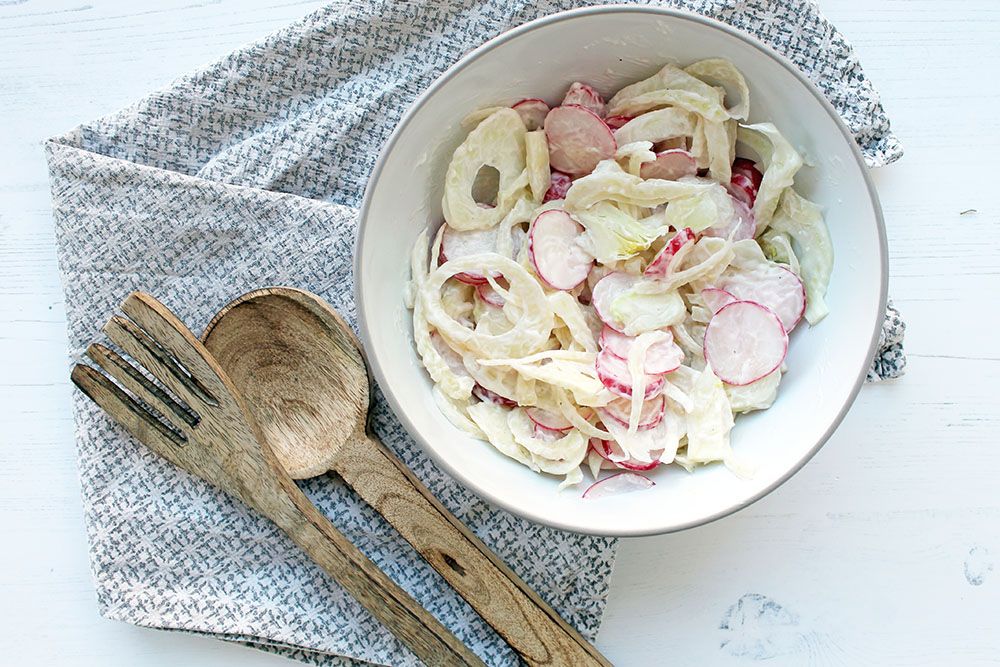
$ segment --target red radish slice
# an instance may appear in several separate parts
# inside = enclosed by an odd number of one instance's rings
[[[564,199],[572,183],[572,179],[569,175],[556,171],[552,171],[550,175],[550,186],[543,198],[543,203],[546,202],[559,199]]]
[[[549,146],[551,168],[572,175],[590,174],[600,161],[612,158],[617,150],[617,144],[610,128],[592,111],[578,104],[553,108],[546,117],[544,127]]]
[[[494,403],[505,407],[512,408],[517,407],[517,403],[512,400],[495,393],[476,383],[471,392],[482,401]]]
[[[535,407],[528,407],[525,411],[530,420],[539,427],[552,431],[563,432],[572,428],[572,424],[561,415]]]
[[[618,129],[634,119],[634,117],[619,115],[607,116],[604,120],[607,126],[613,130]]]
[[[702,290],[701,295],[706,307],[710,310],[713,315],[725,306],[739,299],[730,292],[721,288],[710,287]]]
[[[724,276],[719,285],[740,300],[753,301],[765,306],[776,314],[788,333],[798,324],[805,310],[806,300],[804,285],[798,276],[784,266],[771,263],[763,263],[753,268]]]
[[[749,207],[753,206],[756,198],[757,190],[753,186],[752,180],[747,175],[740,173],[734,173],[731,178],[731,182],[725,186],[729,194]]]
[[[652,456],[653,460],[649,462],[641,462],[626,456],[624,450],[614,440],[604,440],[597,438],[591,438],[590,443],[591,448],[613,468],[638,471],[646,471],[654,469],[660,464],[659,457],[662,453],[661,449],[658,454]],[[602,470],[606,468],[602,464]]]
[[[695,233],[689,228],[684,228],[676,233],[671,239],[657,254],[644,271],[644,275],[649,276],[657,277],[665,275],[673,257],[686,243],[694,241],[696,237]]]
[[[615,321],[611,316],[611,305],[615,299],[637,282],[638,278],[622,272],[612,272],[597,282],[592,289],[591,302],[600,320],[606,325],[620,332],[624,325]]]
[[[684,362],[684,351],[671,340],[656,343],[647,348],[644,366],[645,373],[654,375],[668,373],[674,371]],[[629,353],[634,342],[635,338],[619,332],[606,325],[601,332],[600,340],[601,348],[607,349],[609,353],[627,362]]]
[[[643,163],[640,168],[640,176],[644,179],[676,180],[682,177],[696,175],[697,171],[696,160],[688,151],[679,149],[671,149],[657,154],[654,161]]]
[[[611,354],[603,348],[597,355],[595,365],[598,377],[604,386],[615,395],[625,398],[632,398],[632,377],[628,369],[627,362]],[[644,399],[648,400],[658,394],[664,387],[664,378],[659,375],[645,374],[645,384]]]
[[[442,237],[439,258],[440,263],[472,255],[496,252],[496,229],[460,231],[447,225]],[[459,281],[475,285],[483,284],[487,282],[486,278],[482,273],[474,272],[464,272],[455,276]],[[500,273],[493,276],[498,278]]]
[[[595,259],[577,243],[584,230],[569,214],[560,209],[553,209],[540,213],[531,224],[528,243],[529,257],[539,276],[550,287],[561,290],[571,290],[584,281],[590,273]]]
[[[574,82],[567,92],[562,102],[562,106],[577,105],[588,109],[601,118],[604,118],[606,114],[606,108],[604,99],[598,92],[589,85],[578,82]]]
[[[745,158],[736,158],[733,163],[732,168],[732,173],[738,173],[747,176],[751,181],[754,192],[760,189],[763,178],[763,174],[756,166],[753,161]]]
[[[522,121],[529,132],[541,128],[550,109],[548,105],[542,100],[537,98],[528,98],[515,103],[512,107],[520,116]]]
[[[645,402],[642,406],[637,428],[643,430],[656,427],[662,420],[665,409],[665,399],[663,395],[659,395]],[[628,428],[631,409],[631,401],[627,399],[616,399],[603,408],[602,417],[607,417]]]
[[[602,458],[606,461],[611,462],[609,441],[594,437],[589,440],[590,447]]]
[[[724,238],[730,238],[735,241],[751,239],[755,237],[756,227],[756,222],[752,211],[747,205],[737,198],[730,196],[730,200],[733,207],[733,214],[727,223],[710,227],[702,232],[706,236]]]
[[[643,472],[652,470],[660,465],[660,461],[656,459],[648,463],[636,461],[632,459],[627,459],[613,463],[616,467],[627,470]]]
[[[626,471],[608,477],[594,483],[583,493],[582,498],[597,499],[647,489],[655,485],[653,481],[643,475],[630,471]]]
[[[476,291],[479,297],[486,303],[492,306],[503,308],[505,301],[489,283],[476,284]]]
[[[768,375],[781,365],[787,351],[788,337],[777,315],[767,307],[751,301],[736,301],[725,306],[716,313],[707,326],[704,341],[705,357],[718,377],[724,382],[737,386],[747,385]]]

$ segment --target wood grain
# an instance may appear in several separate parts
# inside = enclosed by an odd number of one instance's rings
[[[995,665],[1000,646],[992,621],[1000,614],[1000,500],[997,495],[1000,358],[994,340],[999,312],[983,303],[1000,290],[1000,213],[993,181],[1000,141],[995,121],[997,96],[988,79],[1000,63],[1000,11],[995,0],[948,2],[937,0],[819,0],[823,10],[854,44],[907,150],[902,162],[875,173],[890,238],[891,294],[907,318],[908,375],[895,385],[865,388],[844,424],[814,460],[772,496],[717,524],[675,535],[622,541],[616,563],[605,620],[596,645],[622,667],[658,664],[667,656],[676,664],[737,665],[757,662],[733,652],[756,644],[782,649],[762,665]],[[324,2],[149,0],[140,6],[125,0],[33,0],[0,6],[0,378],[0,453],[0,530],[8,538],[0,555],[0,637],[10,664],[58,664],[64,667],[176,667],[288,667],[284,658],[182,633],[163,633],[108,621],[97,615],[81,506],[66,362],[66,327],[55,254],[46,170],[39,142],[92,118],[115,111],[205,62],[209,62],[321,6]],[[749,616],[737,630],[719,629],[728,610],[750,593],[765,595],[795,617],[795,625],[767,625],[768,616]],[[966,564],[986,572],[975,586],[965,576]],[[973,556],[987,551],[994,570]],[[797,632],[803,639],[779,644]]]
[[[414,473],[373,436],[366,433],[369,381],[358,340],[337,312],[316,295],[290,288],[266,288],[245,294],[224,307],[208,325],[202,337],[206,347],[232,381],[283,466],[309,476],[330,470],[337,473],[367,502],[380,513],[510,645],[528,665],[580,667],[611,664],[432,495]]]
[[[72,380],[95,402],[155,453],[233,496],[270,519],[336,581],[428,665],[483,665],[482,661],[345,538],[299,489],[270,449],[234,386],[198,339],[164,306],[147,294],[133,292],[121,306],[128,319],[115,315],[104,329],[112,341],[185,405],[159,389],[107,348],[92,345],[89,352],[93,360],[137,398],[152,406],[166,418],[164,424],[93,368],[78,365],[73,369]]]

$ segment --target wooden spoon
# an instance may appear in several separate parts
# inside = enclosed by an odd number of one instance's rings
[[[611,665],[602,655],[552,609],[437,500],[403,463],[366,429],[370,383],[357,338],[335,310],[314,294],[291,288],[269,288],[247,293],[224,307],[208,325],[201,339],[243,396],[264,437],[292,477],[302,479],[333,470],[388,521],[509,644],[529,665]]]

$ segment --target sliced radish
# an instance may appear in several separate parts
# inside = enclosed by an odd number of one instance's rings
[[[672,372],[680,366],[684,359],[684,351],[670,339],[652,345],[647,349],[644,367],[644,371],[648,374],[662,374]],[[606,325],[601,332],[600,341],[601,347],[608,350],[611,354],[627,362],[631,348],[635,341],[635,337],[628,336]]]
[[[732,173],[745,175],[750,179],[754,192],[760,189],[763,178],[762,172],[758,169],[753,161],[745,158],[736,158],[733,163],[732,168]]]
[[[604,120],[607,126],[612,129],[618,129],[630,121],[634,119],[634,117],[619,115],[605,117]]]
[[[749,207],[753,207],[756,198],[757,190],[753,186],[751,179],[747,175],[740,173],[733,173],[730,183],[725,185],[728,192],[736,199],[740,201]]]
[[[494,403],[501,406],[511,408],[517,407],[517,403],[514,401],[489,390],[476,382],[471,392],[482,401]]]
[[[622,272],[612,272],[597,282],[592,289],[591,302],[599,319],[606,325],[620,332],[624,325],[617,322],[611,316],[611,306],[614,300],[637,282],[638,278]]]
[[[686,243],[696,240],[696,234],[689,228],[684,228],[676,233],[671,239],[657,254],[644,271],[644,275],[649,276],[657,277],[665,275],[673,257]]]
[[[701,295],[706,307],[711,311],[713,315],[725,306],[739,299],[730,292],[720,288],[710,287],[702,290]]]
[[[550,186],[543,199],[543,203],[546,202],[559,199],[564,199],[572,183],[572,178],[567,174],[557,171],[552,171],[550,175]]]
[[[590,447],[602,458],[606,461],[611,462],[609,441],[594,437],[589,440]]]
[[[603,348],[597,355],[595,365],[598,377],[604,386],[615,395],[625,398],[632,398],[632,377],[628,367],[627,362],[615,356]],[[643,398],[647,400],[657,395],[664,387],[664,378],[660,375],[645,374],[645,389]]]
[[[572,428],[572,424],[561,415],[535,407],[528,407],[525,411],[530,420],[535,424],[543,429],[560,432],[566,431]]]
[[[660,461],[654,457],[654,461],[647,462],[640,462],[630,458],[623,461],[613,462],[613,465],[619,468],[627,470],[643,472],[652,470],[660,465]]]
[[[501,295],[488,283],[477,284],[475,288],[478,295],[482,300],[490,305],[497,307],[504,307],[505,301]],[[498,281],[502,286],[503,280],[501,277]]]
[[[637,427],[640,430],[653,428],[661,422],[665,409],[665,397],[661,394],[643,403]],[[628,428],[631,410],[631,401],[627,399],[616,399],[603,408],[602,417],[607,417]]]
[[[617,150],[617,145],[611,129],[592,111],[580,105],[559,106],[551,110],[545,120],[544,128],[549,145],[550,163],[553,169],[572,175],[590,174],[600,161],[612,158]]]
[[[653,456],[651,462],[641,462],[627,456],[619,444],[613,440],[604,440],[597,438],[591,438],[590,443],[591,448],[608,464],[607,468],[602,464],[602,469],[614,468],[638,471],[647,471],[656,468],[659,464],[659,455]]]
[[[653,481],[643,475],[629,471],[612,475],[594,483],[583,492],[583,498],[594,499],[600,498],[647,489],[655,485]]]
[[[724,274],[718,285],[738,298],[736,299],[757,302],[773,311],[778,317],[788,333],[798,324],[805,310],[806,298],[804,286],[800,278],[786,267],[768,262],[762,262],[751,269],[743,270],[729,274]]]
[[[446,229],[442,235],[439,257],[440,263],[472,255],[496,252],[496,233],[495,229],[460,231],[446,225]],[[484,274],[477,272],[464,272],[456,275],[455,278],[468,284],[477,285],[488,283]],[[494,278],[501,274],[495,273]]]
[[[589,85],[578,82],[574,82],[567,92],[562,102],[562,106],[578,105],[588,109],[601,118],[604,118],[606,114],[606,107],[604,99],[598,92]]]
[[[537,98],[528,98],[515,103],[512,107],[520,116],[522,121],[529,132],[541,128],[550,109],[548,105],[542,100]]]
[[[788,338],[779,318],[771,309],[751,301],[736,301],[721,308],[713,317],[707,326],[704,339],[705,358],[722,381],[732,385],[743,386],[765,377],[779,367],[787,352]]]
[[[654,161],[643,163],[640,168],[640,176],[644,179],[652,179],[675,180],[685,176],[694,176],[697,172],[696,160],[688,151],[680,149],[671,149],[657,154]]]
[[[751,209],[739,199],[729,196],[733,211],[728,221],[714,225],[704,230],[702,234],[706,236],[722,238],[730,238],[735,241],[751,239],[755,237],[756,223],[754,215]]]
[[[532,223],[529,232],[528,250],[530,259],[540,278],[552,288],[562,290],[571,290],[586,279],[594,263],[594,258],[585,250],[577,242],[585,229],[562,209],[551,209],[538,215]]]

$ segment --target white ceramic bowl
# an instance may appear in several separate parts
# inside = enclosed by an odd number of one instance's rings
[[[441,467],[479,495],[523,517],[559,528],[602,535],[641,535],[668,532],[705,523],[745,507],[777,487],[812,457],[841,421],[862,385],[877,339],[886,299],[886,248],[880,208],[860,152],[831,105],[796,68],[761,43],[727,26],[690,13],[650,7],[595,7],[548,16],[509,31],[468,54],[433,83],[412,105],[387,143],[371,177],[362,208],[355,262],[356,297],[363,341],[372,370],[401,422]],[[772,121],[814,166],[802,170],[795,180],[798,191],[824,207],[837,257],[828,296],[831,313],[816,329],[803,325],[793,333],[780,395],[771,409],[739,418],[732,435],[735,451],[758,467],[752,480],[740,480],[719,464],[689,474],[673,466],[652,473],[656,485],[647,491],[584,501],[579,489],[556,493],[556,479],[537,474],[454,428],[438,410],[430,393],[431,385],[414,349],[409,312],[402,303],[411,247],[422,228],[440,223],[443,178],[452,153],[465,136],[458,121],[469,112],[484,106],[510,104],[521,98],[540,97],[555,105],[572,80],[587,81],[607,95],[627,84],[650,75],[666,62],[688,63],[708,57],[727,57],[741,68],[751,88],[751,121]]]

